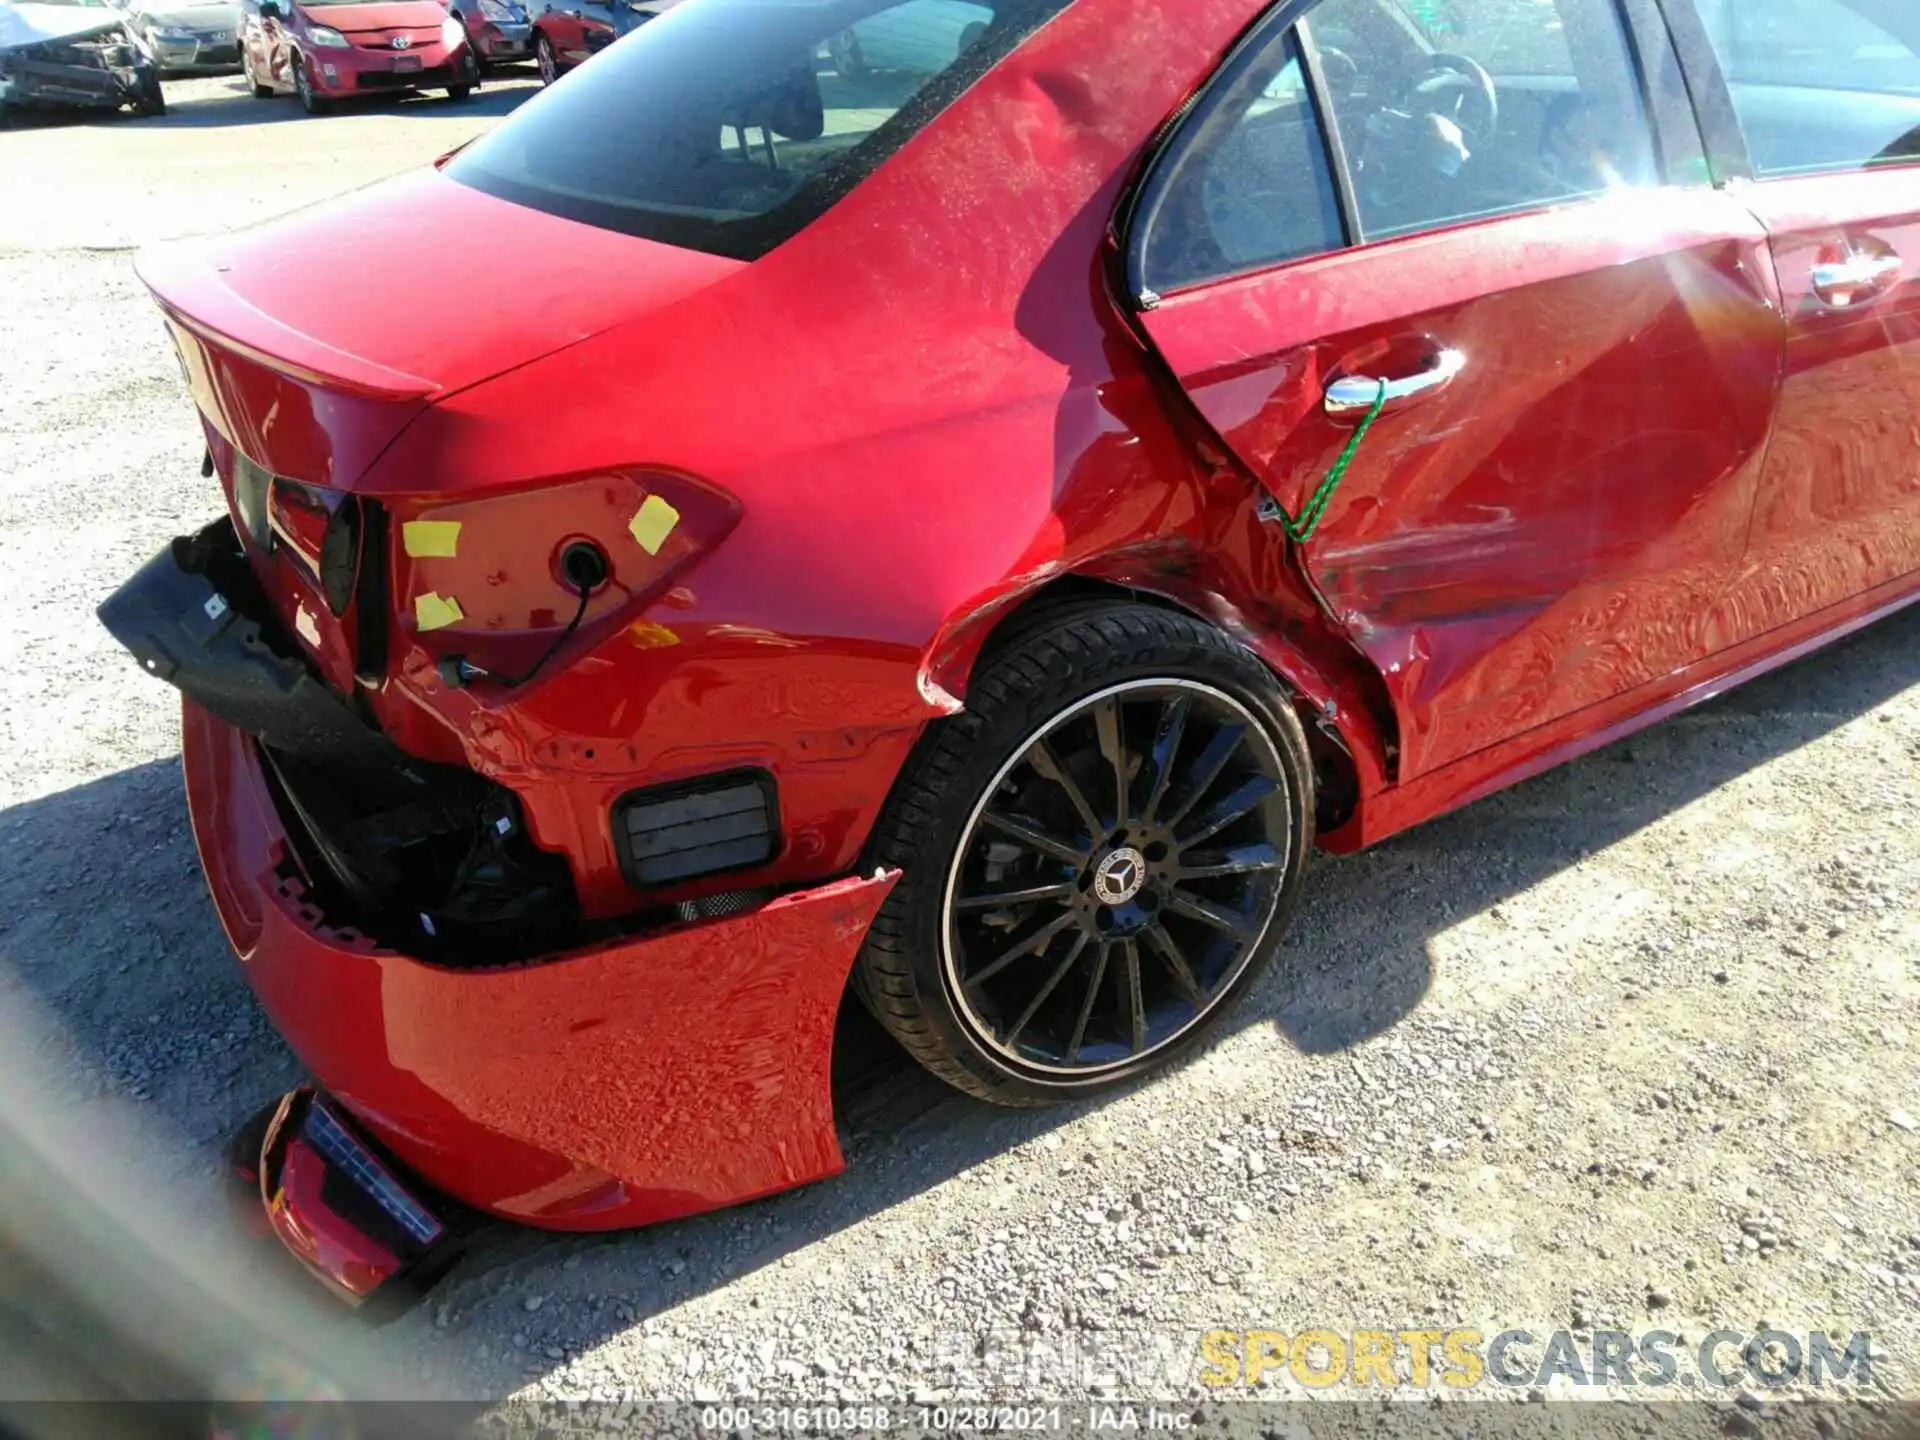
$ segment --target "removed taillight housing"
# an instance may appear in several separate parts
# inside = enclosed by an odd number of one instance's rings
[[[554,647],[589,646],[631,619],[687,565],[722,542],[741,518],[737,499],[708,482],[672,472],[636,469],[561,478],[514,490],[457,500],[388,496],[394,582],[393,602],[402,629],[433,660],[455,655],[491,679],[522,675]],[[584,607],[581,603],[579,556],[596,557]],[[547,662],[543,678],[561,668]]]
[[[360,563],[362,526],[360,501],[349,493],[274,477],[266,494],[266,522],[275,540],[322,595],[334,616],[343,616],[352,600]]]

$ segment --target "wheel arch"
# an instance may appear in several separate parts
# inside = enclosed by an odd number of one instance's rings
[[[1387,785],[1393,738],[1378,720],[1376,692],[1379,679],[1356,653],[1347,665],[1329,664],[1327,653],[1314,653],[1287,634],[1253,625],[1229,596],[1173,577],[1089,568],[1056,574],[989,599],[946,625],[924,654],[920,676],[922,693],[958,711],[974,671],[1036,628],[1072,611],[1122,603],[1144,604],[1186,614],[1227,634],[1259,657],[1295,705],[1307,737],[1315,770],[1318,832],[1339,848],[1338,836],[1354,824],[1368,798]]]

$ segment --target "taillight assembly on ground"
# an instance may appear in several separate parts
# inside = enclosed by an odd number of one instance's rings
[[[361,1136],[327,1096],[304,1087],[281,1098],[263,1127],[251,1124],[242,1134],[259,1136],[258,1159],[252,1174],[267,1225],[294,1257],[350,1304],[361,1305],[395,1282],[405,1280],[403,1290],[416,1293],[442,1271],[452,1252],[447,1225]]]

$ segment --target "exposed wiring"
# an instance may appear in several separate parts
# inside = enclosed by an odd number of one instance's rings
[[[515,688],[531,681],[575,633],[584,619],[592,592],[609,579],[610,571],[606,555],[591,541],[581,540],[568,545],[560,559],[560,575],[577,591],[579,603],[573,616],[562,632],[526,672],[516,677],[496,676],[459,655],[446,656],[436,666],[443,680],[452,688],[462,688],[475,678],[488,678],[504,688]]]
[[[587,611],[591,591],[590,587],[583,585],[578,589],[579,603],[573,616],[563,631],[525,673],[517,677],[488,676],[496,683],[506,688],[514,688],[531,681],[573,635],[581,623]]]

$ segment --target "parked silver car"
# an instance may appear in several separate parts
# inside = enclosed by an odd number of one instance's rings
[[[121,7],[131,30],[144,41],[156,65],[164,72],[238,68],[240,61],[238,34],[241,18],[236,0],[129,0]]]

